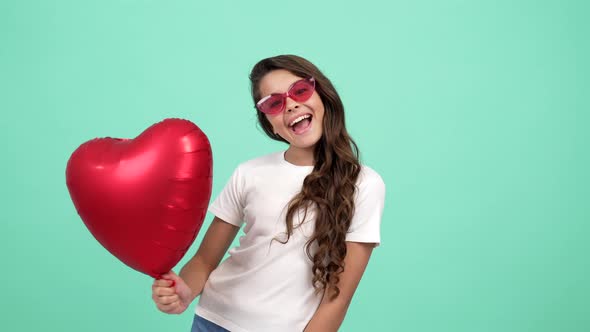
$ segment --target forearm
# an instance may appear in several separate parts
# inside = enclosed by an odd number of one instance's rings
[[[186,263],[180,271],[179,275],[192,291],[193,299],[200,295],[210,274],[214,268],[202,262],[203,261],[197,257],[199,256],[195,256]]]
[[[331,331],[336,332],[342,323],[352,300],[353,295],[363,274],[374,246],[372,243],[363,243],[347,242],[347,254],[344,261],[346,267],[339,277],[339,281],[337,285],[340,290],[340,294],[336,298],[332,299],[331,292],[325,290],[323,296],[321,303],[305,329],[304,332]]]
[[[343,301],[335,300],[329,302],[323,301],[316,311],[312,318],[303,332],[336,332],[340,327],[346,314],[349,305]]]
[[[238,231],[239,227],[227,223],[220,219],[215,217],[199,247],[196,254],[191,258],[181,270],[179,275],[192,291],[193,299],[200,295],[212,271],[218,266],[220,262]]]

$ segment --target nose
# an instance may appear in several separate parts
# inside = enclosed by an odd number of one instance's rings
[[[291,112],[299,107],[299,103],[295,101],[289,97],[286,98],[286,103],[285,108],[286,106],[286,112]]]

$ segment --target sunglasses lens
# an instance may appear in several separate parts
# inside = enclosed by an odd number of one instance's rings
[[[315,89],[315,81],[306,79],[302,79],[294,83],[290,90],[289,89],[288,95],[294,100],[298,102],[303,102],[307,100],[312,96]],[[264,101],[256,105],[261,112],[268,114],[276,114],[281,112],[285,106],[285,99],[284,94],[273,94],[263,99]]]
[[[261,112],[269,114],[274,114],[278,113],[282,110],[284,101],[281,95],[273,95],[258,106]]]
[[[314,87],[313,83],[307,80],[300,80],[294,84],[289,93],[292,99],[296,101],[301,102],[308,100],[312,95],[314,91]]]

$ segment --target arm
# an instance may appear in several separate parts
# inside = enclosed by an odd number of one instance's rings
[[[210,274],[218,265],[240,228],[215,217],[199,247],[197,253],[185,265],[181,270],[179,277],[172,270],[163,275],[161,279],[155,279],[152,288],[152,297],[158,309],[163,312],[171,314],[179,314],[185,311],[192,301],[201,293]]]
[[[347,253],[344,260],[345,267],[343,272],[339,275],[340,280],[337,285],[340,290],[339,296],[335,300],[330,300],[328,294],[332,294],[326,290],[319,306],[312,318],[303,332],[330,331],[337,331],[342,323],[355,291],[359,283],[367,265],[374,246],[372,243],[346,242],[347,249]]]
[[[191,289],[193,300],[201,293],[210,274],[219,264],[238,232],[240,228],[231,224],[217,217],[215,217],[207,231],[196,253],[184,266],[180,271],[179,275]]]

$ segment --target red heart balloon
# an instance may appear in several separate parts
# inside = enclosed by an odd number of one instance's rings
[[[94,237],[113,255],[132,268],[156,278],[169,271],[179,262],[195,239],[203,223],[211,193],[212,181],[212,152],[206,135],[191,121],[180,119],[166,119],[151,126],[134,139],[96,138],[84,143],[73,152],[67,164],[66,173],[66,182],[70,195],[79,215]]]

